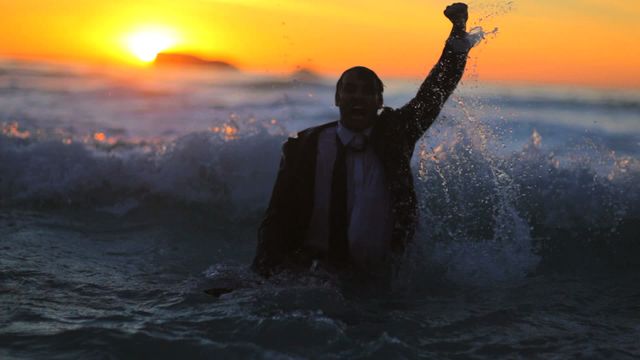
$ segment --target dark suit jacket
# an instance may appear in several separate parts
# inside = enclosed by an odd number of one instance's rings
[[[381,161],[392,199],[392,211],[394,215],[394,226],[392,236],[392,251],[401,253],[413,236],[417,219],[417,203],[410,163],[417,142],[434,121],[461,78],[466,64],[467,52],[455,53],[449,40],[441,57],[421,86],[416,96],[409,103],[398,109],[384,108],[374,125],[370,137],[370,143]],[[301,131],[296,138],[290,138],[285,142],[279,170],[268,208],[259,230],[257,252],[252,268],[263,275],[268,275],[284,267],[307,266],[310,258],[305,252],[303,243],[313,210],[316,160],[318,136],[321,131],[338,123],[333,122]]]

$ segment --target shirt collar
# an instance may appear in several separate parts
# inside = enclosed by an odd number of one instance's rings
[[[357,136],[363,136],[367,139],[369,137],[373,127],[369,127],[359,132],[354,131],[347,128],[339,121],[337,128],[337,133],[339,138],[343,145],[347,145]]]

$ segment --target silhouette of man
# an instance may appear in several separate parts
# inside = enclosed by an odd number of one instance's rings
[[[400,109],[383,108],[383,83],[371,69],[359,66],[346,70],[336,84],[335,105],[340,109],[340,120],[301,131],[296,138],[290,138],[285,142],[279,170],[269,205],[259,230],[257,252],[252,267],[258,273],[267,276],[285,268],[306,268],[318,261],[333,269],[353,269],[367,271],[389,263],[390,254],[401,254],[414,234],[417,220],[417,203],[410,163],[415,145],[439,114],[444,104],[461,79],[471,45],[466,32],[467,4],[455,3],[446,8],[444,14],[454,25],[439,60],[421,86],[416,96]]]

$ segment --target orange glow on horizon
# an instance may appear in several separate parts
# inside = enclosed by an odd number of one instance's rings
[[[169,0],[149,0],[144,2],[63,0],[0,0],[3,11],[0,15],[0,57],[24,57],[36,59],[71,59],[89,62],[141,65],[150,62],[159,51],[184,52],[210,59],[230,59],[243,69],[257,72],[282,73],[303,67],[327,74],[336,74],[353,65],[368,65],[384,78],[394,76],[422,79],[437,59],[451,27],[441,12],[451,0],[422,1],[416,0],[374,4],[360,0],[349,1],[327,0],[320,3],[295,0],[280,0],[276,3],[265,0],[184,0],[179,3]],[[470,26],[481,25],[487,29],[500,28],[497,36],[472,51],[468,73],[481,80],[635,87],[640,88],[640,52],[636,39],[640,29],[640,3],[636,0],[584,0],[580,3],[549,0],[469,0]]]

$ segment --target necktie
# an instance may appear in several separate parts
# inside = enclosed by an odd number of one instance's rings
[[[349,149],[355,152],[360,152],[366,150],[368,140],[366,135],[359,133],[354,135],[354,136],[347,146]]]
[[[342,143],[339,137],[336,136],[337,151],[332,176],[330,208],[330,227],[329,250],[329,259],[334,265],[339,267],[344,265],[349,261],[348,226],[347,203],[347,177],[346,154],[346,148]]]

